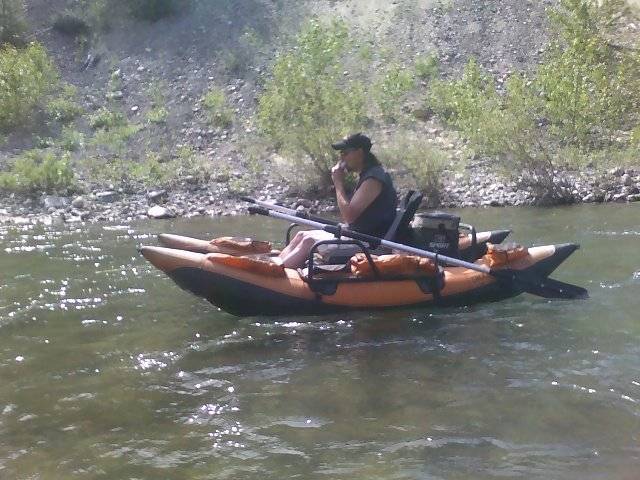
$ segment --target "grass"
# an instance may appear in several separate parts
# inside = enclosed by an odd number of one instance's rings
[[[128,140],[129,140],[143,128],[140,124],[127,124],[114,126],[108,129],[105,128],[97,130],[91,142],[92,146],[101,146],[113,151],[118,151],[125,147]]]
[[[156,124],[165,124],[167,120],[168,116],[168,111],[166,107],[161,106],[157,106],[149,110],[146,115],[146,119],[149,123]]]
[[[127,123],[126,117],[121,112],[113,111],[104,107],[88,117],[88,122],[91,128],[95,130],[101,129],[106,130],[110,130],[116,127],[120,127],[126,125]]]
[[[414,67],[416,76],[422,80],[428,81],[436,78],[439,74],[439,62],[437,54],[433,53],[427,55],[419,56],[415,61]]]
[[[141,160],[127,159],[121,155],[109,160],[87,162],[88,177],[97,182],[106,182],[122,186],[169,187],[178,183],[187,176],[192,177],[196,183],[202,183],[208,181],[210,177],[210,169],[204,158],[199,156],[190,147],[181,147],[172,159],[166,152],[147,152]]]
[[[234,112],[228,105],[224,90],[218,87],[213,87],[202,97],[202,103],[206,111],[210,123],[215,126],[222,128],[229,128],[233,123]]]
[[[63,150],[69,152],[75,152],[81,149],[84,145],[84,134],[76,130],[72,127],[63,127],[61,134],[57,141],[58,146]]]
[[[152,107],[146,114],[146,119],[149,123],[156,124],[165,124],[168,117],[169,112],[166,106],[166,98],[164,92],[164,84],[157,82],[153,82],[149,88],[147,93],[150,98]]]
[[[78,117],[83,111],[82,107],[76,102],[77,90],[73,85],[65,84],[62,88],[62,92],[57,96],[50,100],[47,105],[47,113],[49,114],[50,118],[61,123],[66,124]]]

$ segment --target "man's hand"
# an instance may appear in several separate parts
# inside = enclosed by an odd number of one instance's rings
[[[341,160],[331,170],[331,175],[334,185],[339,183],[342,184],[344,183],[345,175],[345,168],[344,164]]]

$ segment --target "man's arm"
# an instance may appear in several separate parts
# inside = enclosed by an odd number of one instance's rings
[[[362,213],[381,193],[383,186],[381,182],[373,178],[366,179],[357,190],[350,201],[346,194],[344,186],[344,175],[334,178],[334,182],[336,193],[337,203],[343,220],[347,223],[353,223]]]

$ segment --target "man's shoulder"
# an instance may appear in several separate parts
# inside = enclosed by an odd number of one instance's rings
[[[376,179],[384,183],[390,181],[390,177],[384,168],[380,165],[376,165],[369,168],[365,171],[361,177],[361,181],[365,181],[367,179],[371,178]]]

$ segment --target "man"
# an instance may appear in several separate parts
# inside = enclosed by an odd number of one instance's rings
[[[395,218],[397,203],[397,195],[391,179],[371,150],[372,144],[368,136],[356,132],[331,146],[340,152],[340,161],[331,169],[331,176],[335,189],[337,202],[343,222],[349,225],[349,228],[366,234],[382,237],[387,231]],[[279,255],[279,260],[284,267],[295,268],[303,265],[313,245],[318,241],[333,238],[332,234],[320,230],[300,231]],[[359,179],[353,195],[349,198],[344,185],[346,171],[358,173]]]

